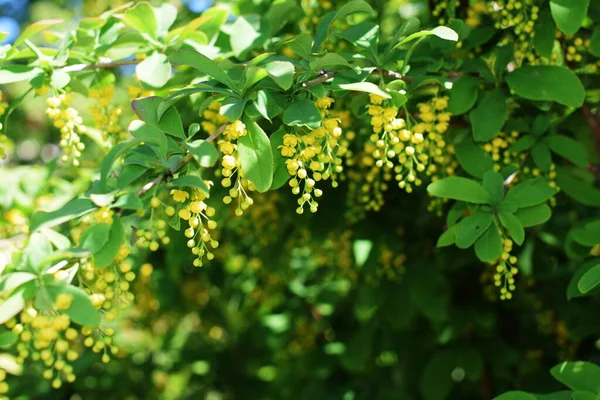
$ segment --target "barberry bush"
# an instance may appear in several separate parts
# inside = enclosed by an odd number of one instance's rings
[[[600,400],[600,187],[600,2],[589,0],[462,0],[430,1],[244,0],[233,2],[84,2],[82,19],[45,2],[32,3],[32,23],[0,47],[0,156],[0,379],[2,398],[245,399],[413,399]],[[67,21],[48,17],[66,13]]]

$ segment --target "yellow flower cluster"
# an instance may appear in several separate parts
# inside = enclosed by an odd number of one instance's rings
[[[511,256],[510,253],[512,250],[513,244],[512,240],[503,237],[503,246],[504,250],[499,260],[495,263],[496,267],[496,272],[493,277],[495,286],[500,288],[500,300],[508,300],[512,298],[512,292],[516,289],[514,276],[519,272],[515,265],[518,261],[516,256]]]
[[[4,144],[8,141],[8,139],[6,135],[2,134],[3,125],[0,122],[0,159],[2,159],[6,158],[6,153],[4,148]],[[6,112],[7,107],[8,109],[8,104],[4,101],[3,100],[3,94],[0,90],[0,117],[4,115]]]
[[[531,62],[535,62],[536,56],[533,51],[532,40],[535,28],[535,23],[538,19],[539,7],[534,5],[534,0],[499,0],[494,2],[490,2],[489,11],[492,16],[495,20],[495,29],[510,29],[515,36],[515,41],[507,37],[503,40],[505,44],[513,41],[515,48],[515,59],[519,65],[525,60]]]
[[[230,204],[234,199],[238,199],[235,210],[235,215],[240,216],[255,202],[249,195],[248,192],[256,191],[253,183],[244,177],[238,152],[237,141],[240,137],[247,135],[247,131],[245,126],[241,121],[237,120],[226,126],[223,132],[222,137],[218,142],[219,149],[222,153],[221,168],[220,173],[223,178],[220,184],[225,188],[230,188],[228,194],[223,199],[224,204]]]
[[[90,88],[88,96],[96,102],[90,109],[91,115],[97,129],[101,130],[103,139],[105,142],[105,146],[109,148],[127,138],[127,132],[122,129],[119,120],[123,112],[123,107],[113,104],[115,91],[115,85],[111,84],[98,89]]]
[[[482,22],[482,16],[488,13],[488,8],[485,1],[477,1],[470,4],[467,10],[467,16],[464,22],[472,28],[477,28]]]
[[[38,311],[32,304],[28,304],[18,316],[6,322],[5,326],[20,338],[16,347],[18,354],[16,358],[17,363],[21,364],[27,359],[42,362],[46,368],[42,375],[45,379],[52,380],[52,387],[57,388],[61,387],[63,381],[73,382],[75,378],[73,367],[69,364],[79,358],[79,354],[75,349],[79,333],[77,329],[71,326],[71,320],[67,315],[60,312],[70,308],[73,300],[73,295],[62,293],[56,297],[52,309],[47,311]],[[4,381],[0,385],[0,393],[6,393],[8,387]],[[3,381],[5,377],[4,370],[0,374]]]
[[[150,201],[150,217],[143,222],[150,228],[146,229],[140,228],[135,232],[137,237],[136,246],[143,248],[147,248],[151,251],[157,251],[160,245],[160,244],[167,245],[170,243],[170,239],[167,235],[167,217],[173,217],[175,214],[175,208],[171,206],[164,206],[163,202],[157,197],[152,197]],[[138,216],[143,217],[145,213],[144,209],[137,212]]]
[[[218,128],[218,127],[227,122],[228,122],[228,118],[220,114],[219,111],[222,105],[220,102],[216,102],[209,105],[206,110],[203,111],[203,115],[204,121],[201,122],[201,126],[204,131],[209,135],[215,132]]]
[[[217,227],[217,222],[211,219],[215,214],[215,209],[207,205],[205,201],[209,196],[198,189],[193,189],[191,194],[184,190],[172,189],[171,194],[176,202],[181,203],[178,215],[180,218],[188,222],[188,228],[184,231],[185,235],[188,239],[187,246],[192,249],[192,253],[197,257],[193,262],[194,266],[199,267],[203,265],[203,256],[208,260],[212,260],[214,256],[210,249],[215,249],[220,245],[218,241],[213,239],[210,231]],[[210,186],[213,184],[209,181],[204,181]]]
[[[128,89],[129,100],[132,101],[139,98],[147,97],[152,96],[154,95],[154,91],[150,90],[147,90],[139,86],[130,85],[129,84]]]
[[[73,101],[71,93],[64,93],[57,96],[51,97],[47,99],[47,103],[48,107],[46,111],[47,116],[53,121],[53,125],[60,130],[61,138],[59,145],[63,150],[64,153],[61,159],[64,163],[71,161],[74,166],[80,166],[79,158],[85,146],[80,139],[80,134],[85,134],[87,129],[83,123],[83,119],[75,109],[69,106]]]
[[[319,108],[323,118],[322,126],[305,132],[298,130],[293,133],[286,133],[283,137],[283,144],[279,146],[282,156],[287,157],[286,164],[288,172],[292,177],[289,182],[293,193],[298,195],[302,192],[298,201],[299,207],[295,210],[301,215],[304,211],[304,206],[308,204],[310,211],[314,213],[318,208],[317,198],[321,197],[323,191],[315,187],[316,183],[322,180],[331,179],[333,188],[338,186],[337,177],[343,171],[342,158],[346,150],[341,140],[342,132],[341,121],[330,116],[328,109],[333,104],[334,100],[328,97],[323,97],[315,101],[315,105]]]

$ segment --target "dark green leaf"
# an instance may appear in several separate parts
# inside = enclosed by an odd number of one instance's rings
[[[203,140],[196,140],[190,143],[185,143],[185,145],[189,151],[194,157],[198,162],[201,167],[207,168],[212,166],[216,161],[218,157],[218,152],[214,145],[210,142]]]
[[[273,156],[273,179],[270,190],[276,190],[282,186],[291,178],[286,165],[287,158],[281,155],[281,151],[278,147],[283,144],[283,137],[286,133],[283,127],[270,136],[271,149]]]
[[[507,230],[514,242],[521,246],[523,242],[525,237],[523,225],[518,217],[508,212],[499,212],[498,216],[502,225]]]
[[[284,90],[288,90],[292,86],[294,77],[294,66],[292,63],[285,61],[274,61],[265,65],[265,68],[268,74],[275,82],[279,86]]]
[[[557,189],[549,186],[546,180],[541,177],[536,177],[538,178],[529,179],[515,186],[508,191],[505,197],[507,201],[514,202],[518,208],[522,208],[531,207],[543,203],[548,200],[557,193]]]
[[[584,273],[584,274],[580,279],[577,285],[580,292],[584,294],[595,288],[600,282],[600,262],[594,266]]]
[[[299,99],[288,106],[283,115],[283,121],[286,125],[293,126],[306,126],[312,129],[316,129],[321,125],[322,117],[320,112],[313,102],[307,99]]]
[[[110,265],[115,260],[124,241],[124,229],[120,217],[117,215],[113,215],[113,221],[108,234],[108,239],[103,246],[101,246],[98,250],[94,252],[94,266],[97,268],[104,268]]]
[[[475,243],[475,251],[477,258],[483,262],[492,262],[498,259],[501,255],[503,250],[502,239],[497,227],[493,222]]]
[[[541,66],[525,66],[517,69],[507,75],[506,80],[509,86],[517,95],[526,99],[545,101],[554,101],[561,104],[572,107],[581,107],[585,98],[585,90],[580,80],[572,71],[565,67],[548,65]]]
[[[556,30],[556,26],[553,20],[549,9],[544,8],[540,11],[538,19],[535,24],[535,34],[532,41],[535,51],[541,56],[549,59],[551,58],[554,45]]]
[[[552,212],[549,206],[545,204],[541,204],[536,206],[524,208],[519,209],[515,214],[515,215],[520,221],[524,228],[530,227],[542,224],[549,220]]]
[[[548,146],[552,151],[577,165],[582,168],[586,168],[588,164],[587,154],[585,148],[577,141],[569,137],[562,135],[551,135],[546,138],[546,142]]]
[[[181,50],[172,54],[169,59],[173,64],[180,65],[187,65],[192,67],[215,79],[224,84],[233,90],[237,90],[237,86],[233,80],[228,76],[226,72],[213,61],[202,54],[191,50]]]
[[[208,194],[210,190],[208,186],[201,177],[194,175],[184,175],[178,177],[170,182],[172,186],[179,187],[188,187],[197,188],[201,190],[206,194]]]
[[[464,170],[468,173],[477,178],[482,179],[485,172],[492,169],[494,164],[492,159],[487,152],[486,152],[469,137],[465,137],[461,142],[454,145],[456,159]]]
[[[555,22],[560,30],[567,35],[573,35],[579,30],[586,16],[590,1],[591,0],[550,0],[550,9]]]
[[[488,192],[478,183],[472,180],[466,178],[454,176],[450,176],[436,181],[430,184],[427,188],[428,193],[432,196],[446,198],[478,204],[489,204],[491,200]]]
[[[454,226],[454,230],[456,239],[456,245],[458,248],[465,249],[473,245],[477,239],[483,235],[493,222],[492,214],[481,212],[476,212],[476,213],[466,217],[460,221],[457,225]]]
[[[360,0],[353,0],[348,2],[336,12],[330,13],[321,18],[321,19],[317,26],[316,31],[315,38],[312,51],[316,53],[319,47],[326,39],[328,35],[330,26],[335,20],[344,18],[350,15],[358,12],[362,12],[370,14],[374,11],[367,2]]]
[[[454,115],[460,115],[465,113],[471,109],[476,103],[479,91],[479,87],[480,81],[474,77],[466,76],[462,76],[454,83],[450,92],[448,104],[448,111]]]
[[[600,366],[588,362],[578,361],[573,362],[564,362],[552,368],[550,372],[555,379],[571,389],[577,391],[588,391],[600,396]]]
[[[501,174],[492,170],[488,170],[484,175],[482,184],[485,190],[490,194],[491,204],[495,205],[499,205],[502,200],[504,193],[504,180]]]
[[[547,145],[541,142],[538,142],[532,147],[531,154],[533,160],[537,167],[539,167],[544,173],[550,170],[552,162],[552,156],[550,151]]]
[[[83,232],[80,239],[80,243],[79,248],[89,250],[93,255],[100,250],[108,241],[110,234],[111,229],[111,225],[104,223],[99,223],[91,226]]]
[[[50,212],[39,211],[33,214],[30,225],[30,233],[43,228],[55,226],[84,215],[97,208],[90,199],[73,199],[58,210]]]
[[[507,115],[506,99],[501,89],[496,89],[485,93],[481,96],[480,100],[476,107],[471,111],[469,115],[472,126],[474,141],[481,142],[488,141],[495,137],[497,133],[501,131],[504,125]]]
[[[600,207],[600,190],[586,182],[575,177],[562,170],[558,170],[556,182],[563,192],[576,201],[585,205],[595,207]]]

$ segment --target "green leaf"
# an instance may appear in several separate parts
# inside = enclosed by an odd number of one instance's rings
[[[546,143],[550,149],[550,150],[572,162],[582,168],[586,168],[588,164],[587,154],[585,148],[577,141],[567,136],[555,134],[557,135],[549,135],[546,139]]]
[[[40,291],[39,295],[47,294],[49,297],[51,302],[54,303],[57,297],[61,294],[68,294],[72,296],[72,301],[70,307],[62,312],[69,316],[73,322],[85,326],[97,326],[100,322],[100,314],[92,304],[87,294],[84,290],[68,284],[54,283],[50,283],[42,287],[46,290],[44,292]]]
[[[593,393],[586,391],[575,391],[577,392],[573,392],[571,398],[568,400],[598,400],[597,396]]]
[[[121,20],[124,24],[144,34],[148,35],[152,38],[156,38],[157,36],[158,25],[155,14],[150,4],[144,1],[139,3],[125,12]]]
[[[454,227],[450,227],[450,228],[443,232],[438,239],[438,240],[435,246],[439,248],[449,246],[456,243],[456,236],[455,234]]]
[[[456,366],[455,360],[451,350],[446,350],[434,354],[426,363],[419,382],[422,399],[427,400],[443,400],[447,398],[453,388],[452,372]]]
[[[19,336],[14,333],[10,331],[5,331],[1,333],[0,334],[0,348],[8,348],[14,345],[17,341],[19,337]]]
[[[201,167],[208,168],[215,164],[219,154],[215,146],[210,142],[203,140],[196,140],[190,143],[184,143],[187,148],[197,161]]]
[[[489,170],[493,169],[494,162],[487,152],[486,152],[469,137],[465,137],[461,142],[454,145],[456,159],[464,170],[468,173],[477,178],[482,179],[485,172]]]
[[[246,99],[242,100],[238,100],[238,98],[230,97],[223,100],[222,105],[219,111],[221,115],[223,115],[231,121],[235,121],[240,119],[244,111],[247,101]]]
[[[471,109],[475,104],[478,97],[480,80],[466,75],[459,78],[453,85],[450,94],[448,104],[448,111],[453,115],[460,115],[465,113]]]
[[[18,272],[6,273],[0,278],[0,291],[4,292],[7,291],[12,290],[26,283],[38,278],[38,276],[32,273],[26,272],[16,271]]]
[[[591,54],[597,57],[600,57],[600,26],[596,26],[590,39],[590,44],[589,49]]]
[[[136,138],[146,143],[151,144],[153,149],[161,160],[166,160],[167,155],[168,141],[164,133],[157,127],[139,120],[133,120],[129,126],[129,132]]]
[[[483,235],[493,222],[492,214],[481,212],[477,212],[462,219],[458,224],[454,226],[454,230],[456,239],[456,245],[458,248],[465,249],[473,245],[477,239]]]
[[[576,242],[585,246],[591,247],[595,245],[600,243],[600,220],[593,220],[595,221],[586,222],[576,225],[570,232],[573,238]]]
[[[344,57],[335,53],[328,53],[323,56],[315,60],[310,63],[310,69],[313,70],[329,69],[333,67],[344,67],[353,68]]]
[[[13,291],[10,296],[1,303],[0,304],[0,324],[3,324],[18,314],[24,307],[26,303],[27,297],[27,283],[26,285],[21,286]]]
[[[161,116],[158,116],[158,121],[156,124],[157,127],[164,132],[172,136],[176,137],[180,139],[186,139],[185,130],[184,132],[182,121],[179,112],[175,106],[169,106],[164,112]],[[149,123],[149,121],[144,121]]]
[[[536,166],[540,168],[543,172],[547,172],[550,170],[552,162],[552,156],[550,151],[547,145],[542,142],[538,142],[532,147],[531,154],[533,160]]]
[[[262,45],[266,37],[266,33],[258,15],[244,15],[237,18],[231,27],[230,44],[235,56],[239,58],[248,51]]]
[[[292,63],[285,61],[273,61],[265,65],[265,68],[268,74],[278,86],[285,90],[290,89],[293,83],[294,75],[294,66]]]
[[[166,55],[155,51],[136,66],[135,70],[137,78],[143,83],[154,88],[161,88],[166,84],[170,77],[171,73],[171,66]]]
[[[279,115],[283,112],[286,105],[287,100],[285,96],[280,95],[274,92],[267,90],[261,90],[256,93],[256,100],[251,104],[249,108],[254,106],[259,114],[269,121],[273,118]]]
[[[600,262],[584,273],[584,275],[580,279],[577,285],[580,292],[584,294],[595,288],[600,282]]]
[[[508,232],[516,244],[520,245],[523,243],[525,236],[523,225],[518,217],[508,212],[499,212],[498,214],[500,222]]]
[[[484,93],[480,99],[476,107],[470,112],[469,116],[472,127],[474,140],[478,142],[485,142],[490,140],[495,137],[497,133],[501,131],[506,120],[508,110],[506,104],[506,100],[501,89],[495,89]]]
[[[209,194],[210,190],[207,185],[201,177],[194,175],[183,175],[174,179],[170,182],[172,186],[179,187],[189,187],[201,189],[205,194]]]
[[[573,362],[564,362],[552,368],[550,372],[555,379],[571,389],[577,391],[588,391],[600,396],[600,366],[588,362],[578,361]]]
[[[540,11],[538,19],[535,24],[535,34],[532,41],[535,51],[541,56],[549,59],[551,58],[554,45],[556,30],[556,26],[553,20],[549,9],[544,8]]]
[[[483,262],[492,262],[498,259],[501,255],[503,250],[502,239],[497,227],[493,222],[475,243],[475,251],[477,258]]]
[[[238,148],[242,170],[246,178],[254,183],[258,192],[267,192],[273,183],[273,156],[269,139],[261,127],[248,117],[244,117],[243,121],[246,126],[247,134],[238,139]]]
[[[237,86],[233,80],[228,76],[226,72],[213,61],[202,54],[188,49],[180,50],[170,55],[169,59],[173,64],[180,65],[187,65],[192,67],[224,84],[234,91],[237,91]]]
[[[46,20],[41,20],[34,23],[25,28],[22,32],[13,43],[14,47],[18,46],[23,43],[34,35],[41,32],[46,29],[52,26],[59,24],[63,22],[63,20],[55,19],[44,19]],[[5,67],[2,67],[3,70]]]
[[[162,4],[155,7],[153,9],[157,24],[157,36],[162,37],[166,35],[171,27],[175,21],[177,17],[177,9],[173,5],[166,3],[168,4]]]
[[[56,89],[61,89],[67,86],[69,83],[71,79],[70,75],[66,72],[62,70],[58,69],[54,69],[56,70],[52,71],[52,75],[50,81],[51,86]]]
[[[596,207],[600,207],[600,190],[584,181],[568,174],[562,170],[558,170],[556,182],[563,192],[576,201],[587,206]]]
[[[342,84],[338,85],[338,87],[345,90],[362,92],[374,94],[389,100],[392,96],[380,88],[376,85],[370,82],[355,82],[357,83]]]
[[[320,112],[313,102],[307,99],[298,99],[288,106],[283,115],[283,121],[286,125],[293,126],[306,126],[312,129],[316,129],[321,125],[322,117]]]
[[[114,163],[114,162],[124,154],[132,147],[139,144],[139,140],[135,139],[119,143],[111,148],[102,161],[100,169],[100,183],[103,189],[106,189],[106,181]]]
[[[8,65],[0,67],[0,84],[6,84],[18,82],[31,79],[43,73],[42,69],[38,67],[34,67],[22,65]]]
[[[492,400],[537,400],[537,397],[531,394],[521,391],[510,391],[505,393],[504,393],[499,396],[496,397]]]
[[[84,215],[97,208],[90,199],[74,199],[67,203],[58,210],[50,212],[39,211],[34,213],[31,218],[29,231],[32,232],[44,228],[58,225]]]
[[[503,198],[504,192],[504,180],[501,174],[492,170],[488,170],[484,175],[482,184],[485,190],[490,194],[491,204],[495,205],[499,205]]]
[[[472,180],[466,178],[455,176],[451,176],[436,181],[428,185],[427,190],[430,196],[446,198],[473,203],[478,204],[489,204],[491,200],[488,192],[478,183]]]
[[[458,41],[458,35],[455,31],[450,28],[443,26],[439,26],[431,30],[422,30],[418,32],[412,34],[403,39],[396,44],[393,48],[396,48],[404,45],[417,39],[429,36],[436,36],[442,39],[450,41]]]
[[[567,35],[573,35],[579,30],[586,16],[590,1],[591,0],[550,0],[550,9],[555,22],[560,30]]]
[[[281,155],[281,150],[277,147],[283,145],[283,137],[286,133],[285,129],[281,126],[275,133],[270,136],[270,143],[273,156],[273,179],[270,190],[276,190],[282,186],[291,178],[286,165],[287,158]]]
[[[104,223],[99,223],[89,227],[89,228],[85,230],[81,236],[79,248],[89,250],[93,255],[100,250],[108,241],[111,229],[111,225]]]
[[[550,219],[552,211],[548,205],[544,204],[541,204],[536,206],[524,208],[519,209],[514,215],[519,219],[524,228],[530,227],[542,224],[546,222]]]
[[[585,98],[585,90],[583,85],[580,80],[572,71],[565,67],[546,65],[539,66],[524,66],[515,70],[506,76],[506,80],[511,90],[515,92],[518,96],[531,100],[552,101],[568,106],[577,108],[582,106]]]
[[[536,177],[538,178],[529,179],[511,188],[506,194],[505,199],[508,201],[515,203],[518,208],[522,208],[531,207],[543,203],[551,198],[557,193],[557,189],[549,186],[546,180],[542,177]]]
[[[569,282],[567,289],[567,299],[570,300],[574,298],[593,295],[598,293],[600,288],[596,287],[591,289],[587,292],[582,292],[579,287],[579,283],[583,276],[587,274],[591,270],[599,265],[598,259],[592,259],[585,262],[576,269],[574,274]],[[583,288],[586,288],[585,284]]]
[[[113,208],[118,208],[126,210],[139,210],[143,208],[143,204],[139,198],[135,193],[125,193],[117,198],[117,200],[113,204]]]
[[[313,41],[312,36],[307,33],[301,33],[293,38],[285,41],[281,42],[281,45],[287,45],[289,48],[291,50],[298,55],[303,58],[308,58],[312,52],[311,48]]]
[[[525,135],[521,137],[509,148],[509,152],[514,152],[519,153],[529,149],[535,145],[536,141],[535,136],[531,135]]]
[[[367,55],[370,55],[372,61],[376,61],[377,51],[377,47],[379,36],[379,25],[369,21],[364,21],[349,27],[338,35],[353,44],[353,45],[367,50]]]
[[[103,268],[107,267],[115,260],[124,241],[124,229],[120,217],[117,215],[113,215],[113,221],[108,234],[108,239],[98,250],[94,252],[94,266],[97,268]]]
[[[317,26],[314,43],[312,49],[313,52],[317,52],[319,47],[327,38],[331,24],[335,21],[346,17],[357,12],[361,12],[370,14],[374,13],[373,9],[367,2],[360,0],[353,0],[348,2],[336,12],[330,13],[321,18]]]

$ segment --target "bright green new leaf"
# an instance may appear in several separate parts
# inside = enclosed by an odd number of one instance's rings
[[[133,120],[130,124],[128,129],[132,136],[146,143],[151,144],[153,149],[161,160],[166,160],[167,154],[168,140],[164,133],[157,127],[139,120]]]
[[[506,120],[508,111],[506,104],[506,99],[501,89],[495,89],[491,91],[486,92],[482,95],[476,107],[469,113],[469,118],[472,125],[473,136],[476,142],[485,142],[490,140],[495,137],[497,133],[501,131]]]
[[[311,70],[331,69],[333,67],[345,67],[352,68],[351,64],[343,57],[335,53],[328,53],[323,56],[311,62],[310,65]]]
[[[427,190],[431,196],[446,198],[478,204],[489,204],[491,200],[489,193],[484,189],[482,185],[472,180],[466,178],[455,176],[451,176],[436,181],[428,185]]]
[[[90,199],[74,199],[55,211],[49,212],[39,211],[34,213],[31,218],[30,227],[30,233],[46,227],[52,227],[63,223],[84,215],[97,208]]]
[[[500,221],[503,227],[507,230],[511,237],[517,245],[522,245],[525,237],[525,233],[523,225],[520,219],[513,214],[506,212],[499,212],[498,215]]]
[[[0,68],[0,84],[6,84],[18,82],[31,79],[43,73],[43,71],[41,68],[22,65],[7,65]]]
[[[436,247],[444,247],[449,246],[455,243],[456,240],[456,236],[454,231],[454,227],[450,227],[450,228],[443,232],[438,239],[436,245]]]
[[[483,262],[492,262],[497,260],[501,255],[503,250],[502,239],[497,227],[495,223],[492,223],[482,235],[477,240],[474,245],[476,256]]]
[[[257,191],[264,192],[269,190],[273,181],[273,156],[270,143],[268,137],[261,127],[248,117],[244,117],[243,121],[246,126],[247,134],[238,139],[238,149],[240,157],[241,167],[245,177],[254,183]]]
[[[268,32],[263,32],[265,29],[258,15],[244,15],[237,18],[231,27],[230,44],[234,53],[238,58],[250,50],[262,44],[266,38],[265,34]]]
[[[506,80],[511,90],[521,97],[532,100],[553,101],[571,107],[581,107],[585,98],[585,90],[580,80],[572,71],[565,67],[549,65],[532,66],[528,65],[516,69],[506,76]]]
[[[211,167],[215,163],[217,159],[219,154],[215,146],[210,142],[203,140],[196,140],[190,143],[185,143],[185,145],[189,151],[194,157],[198,162],[200,166],[206,168]]]
[[[493,218],[491,214],[482,212],[477,212],[464,218],[458,224],[454,226],[454,231],[456,239],[456,245],[458,248],[465,249],[473,245],[477,239],[483,235],[493,222]]]
[[[149,3],[145,1],[143,1],[128,9],[124,14],[121,20],[124,24],[144,34],[146,34],[152,38],[156,38],[157,36],[158,25],[154,11]]]
[[[100,315],[91,302],[88,295],[84,290],[69,284],[54,283],[50,283],[42,287],[46,290],[40,290],[37,296],[48,296],[51,303],[54,303],[57,297],[61,294],[67,294],[72,296],[71,306],[63,312],[71,318],[73,322],[81,325],[94,327],[100,324]]]
[[[194,175],[183,175],[174,179],[170,182],[172,186],[179,187],[189,187],[196,188],[202,190],[205,194],[209,194],[210,190],[208,186],[201,177]]]
[[[18,46],[23,43],[34,35],[41,32],[46,29],[52,26],[59,24],[63,22],[63,20],[57,19],[47,19],[45,20],[41,20],[34,23],[25,28],[22,32],[13,43],[13,46]],[[6,67],[2,67],[3,70]]]
[[[476,78],[468,76],[461,76],[453,85],[450,94],[448,104],[448,111],[454,115],[460,115],[465,113],[471,109],[475,104],[478,98],[480,81]]]
[[[288,107],[283,114],[283,121],[286,125],[293,126],[306,126],[312,129],[316,129],[321,125],[322,119],[321,113],[314,103],[307,99],[300,99],[295,101],[290,105]]]
[[[340,83],[339,88],[346,90],[363,92],[377,95],[385,99],[390,99],[392,96],[383,90],[373,83],[369,82],[355,82],[357,83],[341,84]]]
[[[111,229],[111,225],[104,223],[99,223],[89,227],[89,228],[85,230],[81,236],[80,243],[80,248],[87,250],[94,254],[98,251],[104,246],[105,246],[109,239]]]
[[[265,68],[268,74],[278,86],[285,90],[289,90],[293,83],[294,73],[294,66],[292,63],[285,61],[273,61],[265,65]]]
[[[573,362],[564,362],[552,368],[550,372],[555,379],[571,389],[577,391],[588,391],[600,396],[600,366],[588,362],[578,361]]]
[[[6,298],[0,305],[0,324],[3,324],[18,314],[24,307],[27,299],[28,283],[16,289],[8,298]]]
[[[550,0],[550,9],[555,22],[560,30],[567,35],[573,35],[579,30],[586,16],[590,1],[591,0]]]
[[[585,148],[577,141],[567,136],[555,134],[556,135],[549,135],[546,139],[546,143],[550,149],[550,150],[572,162],[582,168],[586,168],[588,164],[588,157]]]
[[[233,80],[228,76],[226,72],[213,61],[202,54],[194,51],[185,49],[186,50],[181,50],[174,53],[169,56],[169,60],[174,64],[179,65],[188,65],[198,70],[224,84],[234,91],[237,91],[237,86]]]
[[[171,66],[166,55],[155,51],[148,57],[138,64],[135,69],[136,75],[141,82],[153,88],[160,88],[164,86],[170,78],[171,72]]]
[[[578,288],[583,294],[587,293],[594,288],[600,284],[600,263],[599,263],[588,270],[580,279],[578,283]]]
[[[505,198],[507,201],[514,202],[518,208],[522,208],[531,207],[543,203],[551,198],[557,193],[557,189],[553,187],[550,187],[545,179],[541,177],[536,177],[538,178],[529,179],[511,188],[506,194]]]

